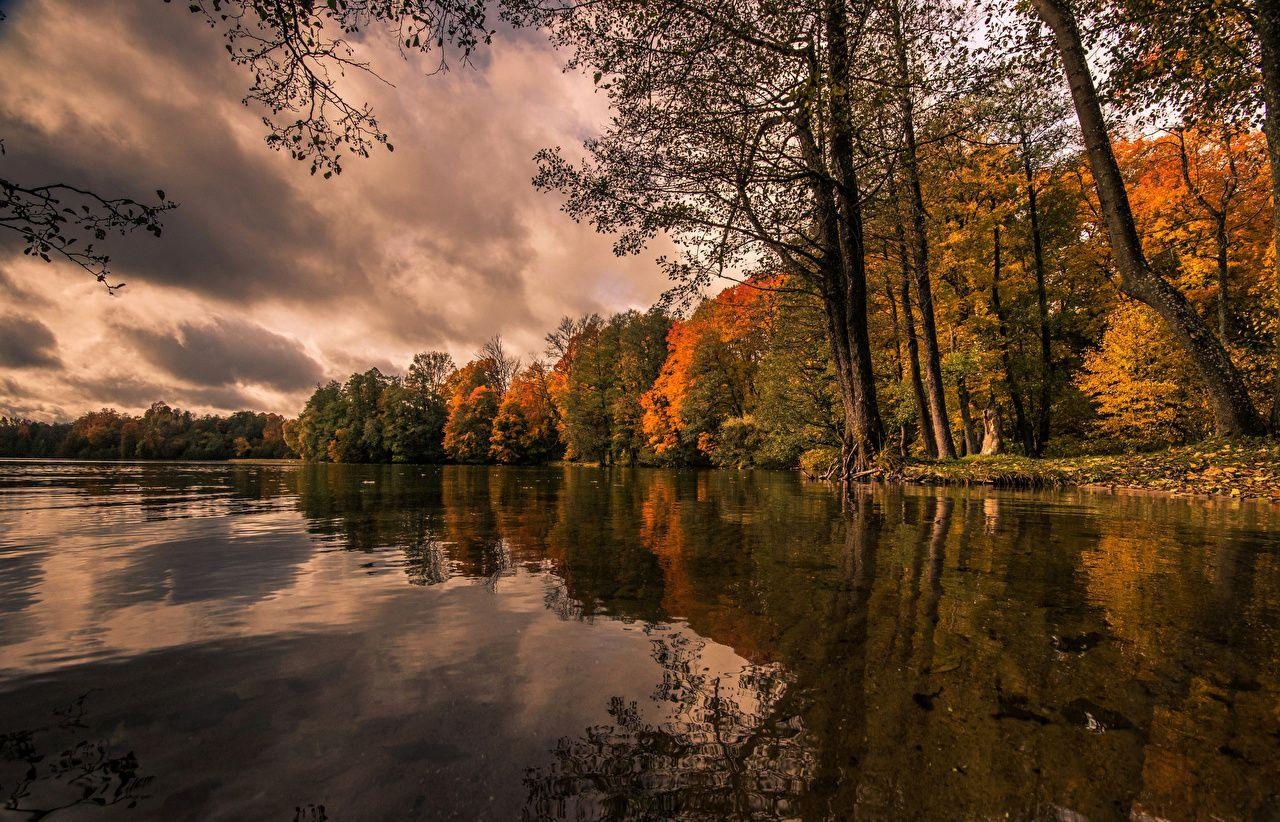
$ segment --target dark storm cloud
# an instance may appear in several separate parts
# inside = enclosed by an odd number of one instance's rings
[[[204,324],[184,323],[174,333],[138,328],[121,329],[142,356],[170,375],[189,382],[207,385],[258,384],[284,391],[303,389],[322,380],[324,373],[320,365],[306,354],[298,342],[258,326],[235,319],[218,318]]]
[[[77,25],[126,44],[135,61],[92,61],[74,53],[48,52],[46,27],[67,11],[61,4],[32,2],[20,6],[0,35],[0,48],[45,60],[63,81],[74,81],[95,115],[70,124],[72,131],[50,130],[46,117],[59,117],[73,101],[47,100],[45,112],[0,103],[0,133],[6,137],[6,164],[30,180],[74,180],[92,189],[144,199],[160,188],[180,206],[165,218],[165,235],[158,241],[144,235],[111,239],[118,276],[178,286],[214,298],[241,302],[284,297],[295,303],[325,304],[340,299],[380,305],[388,301],[378,282],[391,261],[381,241],[392,230],[421,231],[410,244],[443,266],[467,277],[478,295],[500,292],[518,321],[529,252],[522,212],[540,197],[528,185],[530,151],[522,145],[517,159],[511,152],[512,123],[520,114],[466,105],[484,90],[483,78],[468,68],[430,79],[393,62],[407,91],[428,93],[427,107],[460,101],[420,119],[395,110],[404,103],[400,90],[354,79],[349,97],[370,100],[401,148],[394,178],[380,176],[390,158],[348,159],[348,175],[329,181],[309,177],[306,167],[266,148],[257,114],[239,103],[250,78],[227,59],[219,35],[182,8],[139,2],[76,9]],[[448,323],[442,312],[399,301],[394,307],[417,322]],[[496,171],[518,159],[520,189]],[[350,202],[338,221],[332,210]]]
[[[254,398],[234,386],[225,387],[175,386],[169,383],[126,377],[74,377],[69,380],[70,389],[82,396],[93,398],[96,404],[141,410],[156,402],[163,402],[185,408],[197,407],[225,411],[233,411],[256,407]]]
[[[47,368],[60,366],[60,361],[57,354],[57,340],[53,332],[45,325],[33,317],[9,314],[0,316],[0,366],[11,368]]]
[[[27,399],[0,397],[12,407],[79,410],[117,403],[137,411],[159,398],[223,409],[240,400],[283,413],[296,414],[313,383],[375,366],[402,369],[415,352],[439,348],[464,361],[496,332],[520,353],[541,349],[542,336],[562,316],[646,306],[667,284],[649,257],[615,260],[608,240],[560,215],[558,199],[532,189],[533,155],[540,147],[577,145],[606,115],[588,80],[561,72],[559,57],[538,33],[501,31],[474,66],[428,77],[431,60],[402,60],[394,43],[373,33],[361,34],[358,47],[389,85],[353,72],[342,79],[353,100],[370,102],[397,149],[347,161],[345,174],[328,181],[307,175],[307,167],[267,148],[258,113],[240,104],[252,78],[228,60],[221,37],[182,5],[140,0],[85,4],[74,0],[25,0],[0,27],[0,136],[6,139],[0,174],[28,181],[71,181],[105,193],[149,199],[157,188],[179,203],[158,240],[144,234],[107,238],[115,277],[130,286],[111,299],[82,272],[68,265],[43,267],[18,253],[16,243],[0,237],[0,285],[7,309],[39,321],[57,337],[61,368],[23,374]],[[109,355],[131,349],[142,355],[129,359]]]
[[[0,267],[0,292],[3,296],[5,304],[14,307],[37,304],[44,302],[41,298],[20,286],[9,274],[4,268]]]
[[[96,99],[99,109],[67,131],[51,132],[44,117],[58,117],[72,101],[49,99],[35,111],[0,102],[0,134],[6,138],[6,167],[22,170],[23,181],[72,181],[96,191],[148,200],[161,188],[181,206],[165,219],[166,230],[159,242],[144,234],[110,240],[116,272],[230,299],[286,294],[299,299],[327,300],[342,288],[337,280],[316,275],[311,254],[326,245],[326,224],[312,202],[291,186],[279,163],[261,143],[237,139],[236,122],[254,123],[253,113],[239,106],[236,90],[247,82],[220,50],[218,37],[180,8],[122,3],[76,10],[83,26],[128,45],[141,60],[98,62],[44,48],[45,4],[24,3],[0,31],[0,48],[8,53],[25,51],[46,58],[62,81],[75,81],[81,92]],[[324,258],[349,276],[358,272],[357,260],[331,247]]]

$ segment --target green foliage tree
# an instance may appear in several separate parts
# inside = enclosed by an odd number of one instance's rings
[[[71,423],[47,423],[9,417],[0,418],[0,457],[67,457],[85,459],[170,459],[181,460],[276,459],[293,455],[284,437],[285,419],[277,414],[243,411],[224,417],[213,415],[198,416],[157,402],[140,418],[109,409],[88,412]]]
[[[444,461],[446,455],[443,446],[444,428],[448,417],[447,380],[455,369],[451,356],[442,352],[427,352],[416,355],[404,379],[393,383],[382,396],[383,433],[385,444],[393,462],[424,463],[438,463]]]

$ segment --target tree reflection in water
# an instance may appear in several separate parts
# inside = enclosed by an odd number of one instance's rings
[[[830,589],[818,663],[830,677],[820,685],[836,698],[815,702],[806,684],[780,663],[749,663],[733,674],[712,670],[704,653],[705,641],[683,631],[653,639],[653,657],[663,670],[661,682],[645,708],[615,696],[609,703],[610,724],[590,728],[579,738],[561,740],[554,750],[554,763],[526,774],[529,796],[524,813],[525,819],[770,819],[826,816],[856,793],[858,767],[865,734],[862,675],[865,664],[867,605],[874,550],[867,507],[846,521],[839,582]]]
[[[370,551],[396,547],[411,582],[430,585],[458,576],[492,580],[523,569],[546,578],[545,606],[566,620],[632,620],[655,630],[654,660],[663,668],[663,687],[639,705],[582,689],[608,711],[609,721],[555,745],[552,764],[529,771],[527,817],[840,818],[857,811],[885,817],[979,816],[996,811],[1032,818],[1074,813],[1105,819],[1141,814],[1234,817],[1280,811],[1274,786],[1280,779],[1280,717],[1274,713],[1280,668],[1280,565],[1265,514],[1174,500],[877,488],[859,492],[848,515],[835,495],[785,475],[566,468],[540,471],[458,468],[406,483],[379,475],[375,488],[331,480],[300,495],[315,529],[351,534],[347,546]],[[703,658],[712,644],[745,659],[739,670],[719,671]]]
[[[51,725],[0,734],[0,791],[5,796],[0,809],[34,821],[81,806],[101,808],[116,806],[132,809],[148,796],[144,793],[154,777],[143,774],[135,753],[110,740],[87,737],[86,707],[91,692],[82,695],[69,705],[55,712],[56,721]]]
[[[531,597],[498,603],[505,608],[544,608],[586,633],[618,620],[649,632],[652,655],[636,665],[661,683],[651,695],[622,697],[591,668],[547,670],[554,628],[519,637],[516,677],[571,688],[591,726],[578,716],[539,739],[518,795],[529,818],[851,818],[986,818],[1275,818],[1280,809],[1280,555],[1276,514],[1265,509],[1159,498],[875,487],[861,490],[848,514],[830,490],[787,474],[566,468],[533,469],[348,466],[230,467],[220,482],[229,492],[204,506],[253,511],[294,507],[310,538],[267,566],[256,549],[227,554],[263,576],[262,591],[273,591],[291,576],[276,565],[307,560],[315,549],[357,552],[368,573],[422,587],[470,581],[503,593],[502,579],[519,574]],[[148,518],[182,516],[203,479],[134,468]],[[120,489],[85,471],[76,490],[108,499]],[[180,582],[197,578],[161,555],[154,566]],[[599,631],[615,655],[628,646]]]
[[[580,738],[562,739],[553,750],[554,764],[527,772],[525,781],[530,795],[524,813],[526,819],[778,818],[792,815],[813,775],[814,763],[801,719],[789,710],[787,675],[780,665],[748,666],[733,675],[712,674],[702,666],[701,641],[681,633],[653,640],[653,657],[664,669],[664,679],[651,699],[669,713],[666,719],[648,720],[653,710],[615,696],[608,704],[609,723],[587,729]]]

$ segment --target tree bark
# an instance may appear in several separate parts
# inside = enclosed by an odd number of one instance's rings
[[[1255,5],[1252,24],[1260,45],[1260,68],[1264,109],[1263,130],[1267,141],[1273,198],[1273,203],[1280,204],[1280,6],[1272,0],[1260,0]],[[1274,348],[1275,367],[1269,423],[1272,433],[1280,432],[1280,324],[1275,332]],[[1273,239],[1276,269],[1273,273],[1278,302],[1280,299],[1280,205],[1278,205],[1273,216]]]
[[[914,273],[921,318],[921,337],[925,353],[924,369],[929,405],[938,456],[944,459],[955,459],[956,453],[946,406],[945,387],[942,376],[929,267],[929,252],[926,217],[919,174],[917,142],[914,125],[914,108],[906,43],[897,0],[892,0],[889,4],[901,93],[900,99],[903,140],[903,165],[906,176],[913,229]]]
[[[855,473],[866,468],[883,447],[884,435],[876,397],[866,306],[867,290],[864,230],[854,158],[851,118],[846,94],[831,94],[823,121],[829,130],[821,142],[814,136],[812,119],[803,113],[796,124],[806,164],[812,169],[811,186],[815,198],[816,226],[824,257],[819,278],[827,322],[827,331],[841,396],[845,427],[842,448],[841,481],[847,484]],[[827,58],[832,84],[847,89],[850,76],[846,11],[842,0],[824,0]],[[810,66],[816,80],[818,66]],[[828,146],[826,155],[819,146]]]
[[[1003,442],[998,408],[992,405],[986,408],[983,413],[984,435],[981,453],[985,455],[995,455],[1003,452]]]
[[[1115,156],[1070,0],[1031,0],[1038,14],[1053,32],[1062,61],[1086,147],[1100,206],[1105,221],[1119,276],[1119,289],[1126,295],[1151,307],[1164,320],[1192,361],[1206,386],[1219,436],[1257,435],[1265,432],[1265,426],[1249,396],[1244,381],[1219,340],[1183,294],[1150,266],[1141,247],[1126,190]]]

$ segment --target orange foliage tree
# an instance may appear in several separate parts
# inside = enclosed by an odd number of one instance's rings
[[[766,351],[783,276],[762,277],[729,288],[701,304],[688,319],[674,324],[668,335],[668,356],[652,388],[641,397],[643,429],[656,454],[665,459],[675,461],[714,456],[722,429],[728,422],[736,432],[735,439],[749,439],[756,396],[755,373]]]

